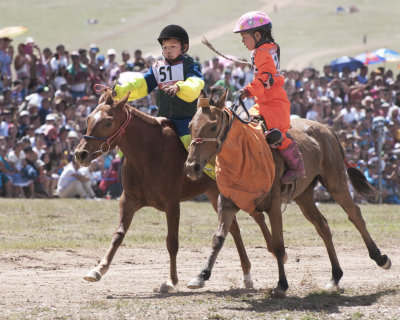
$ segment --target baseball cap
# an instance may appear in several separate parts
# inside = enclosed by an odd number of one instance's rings
[[[100,54],[97,58],[98,61],[105,61],[105,58],[103,54]]]
[[[25,110],[24,110],[20,112],[20,117],[27,116],[29,116],[29,112]]]
[[[55,116],[52,114],[48,114],[45,119],[47,121],[54,121],[55,120]]]
[[[98,53],[96,52],[99,52],[99,49],[97,45],[95,44],[91,44],[89,48],[90,50],[90,51]]]
[[[107,55],[116,55],[116,51],[113,49],[108,49],[107,51]]]
[[[34,38],[30,37],[27,37],[24,43],[26,45],[27,44],[34,43],[35,42]]]

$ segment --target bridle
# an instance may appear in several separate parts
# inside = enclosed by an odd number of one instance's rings
[[[124,107],[125,113],[126,111],[126,116],[127,116],[125,121],[121,126],[114,134],[107,138],[108,137],[98,137],[87,135],[83,135],[82,139],[91,140],[104,141],[101,145],[99,149],[95,151],[92,153],[96,153],[100,152],[104,154],[110,151],[111,147],[111,145],[115,142],[123,135],[124,135],[126,127],[127,127],[132,117],[132,115],[128,108]],[[104,144],[107,148],[107,150],[103,152],[103,148]]]
[[[226,139],[227,135],[231,128],[234,119],[233,115],[230,120],[229,112],[224,108],[222,113],[223,117],[221,126],[219,131],[217,137],[213,138],[207,138],[197,137],[193,138],[190,145],[189,144],[189,148],[194,144],[201,144],[204,142],[216,142],[217,144],[217,149],[214,155],[212,156],[214,156],[219,153],[223,144]],[[229,123],[226,129],[227,130],[223,130],[225,129],[227,120]]]

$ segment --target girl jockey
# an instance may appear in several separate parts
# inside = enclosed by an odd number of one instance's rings
[[[290,104],[286,92],[283,88],[284,80],[284,76],[280,74],[280,47],[275,42],[271,34],[272,25],[270,19],[266,14],[259,12],[249,12],[240,17],[233,30],[234,33],[240,33],[242,38],[242,42],[248,50],[252,50],[251,59],[254,71],[254,80],[239,91],[242,97],[255,97],[256,104],[255,109],[259,109],[259,114],[261,114],[265,120],[268,130],[266,134],[268,142],[272,148],[277,148],[280,154],[288,166],[287,170],[281,179],[282,184],[287,184],[298,178],[305,178],[305,173],[303,160],[296,141],[285,135],[290,126]]]

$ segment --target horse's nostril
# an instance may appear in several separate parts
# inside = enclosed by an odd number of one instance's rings
[[[197,172],[200,171],[200,166],[201,165],[197,164],[194,166],[194,170]]]
[[[88,156],[88,152],[86,151],[82,151],[80,154],[80,158],[83,160]]]

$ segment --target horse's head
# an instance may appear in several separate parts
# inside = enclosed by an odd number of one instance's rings
[[[112,90],[110,89],[104,92],[100,98],[98,106],[95,108],[87,118],[87,130],[75,151],[75,158],[78,163],[83,166],[89,166],[92,161],[102,154],[107,152],[116,146],[116,143],[121,134],[123,134],[125,128],[129,122],[131,115],[129,111],[125,106],[128,100],[129,94],[124,98],[118,101],[114,100],[112,96]]]
[[[223,110],[226,100],[227,92],[226,90],[216,103],[213,98],[214,94],[212,93],[208,99],[203,92],[199,98],[197,111],[189,125],[191,133],[192,139],[187,160],[185,164],[186,172],[188,177],[195,180],[200,178],[204,167],[218,152],[222,142],[221,139],[226,129],[228,123],[228,119]]]

